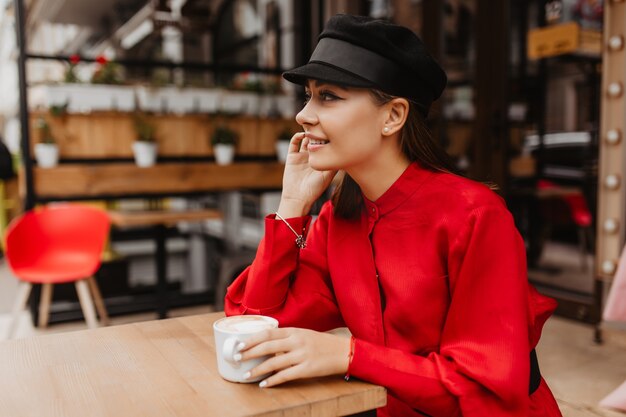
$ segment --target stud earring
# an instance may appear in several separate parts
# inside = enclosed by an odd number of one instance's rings
[[[383,133],[389,133],[389,129],[390,131],[389,127],[384,127],[383,129]]]

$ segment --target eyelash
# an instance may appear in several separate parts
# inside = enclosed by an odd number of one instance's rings
[[[342,99],[331,92],[330,91],[322,90],[318,94],[322,101],[329,101],[342,100]],[[305,99],[303,104],[306,106],[306,104],[310,101],[311,97],[311,93],[307,92],[305,94]]]

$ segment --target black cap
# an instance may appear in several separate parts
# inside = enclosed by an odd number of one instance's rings
[[[351,87],[374,88],[395,96],[404,97],[418,104],[426,115],[433,101],[440,97],[447,82],[446,74],[435,60],[430,56],[421,40],[408,28],[370,17],[338,14],[330,18],[318,39],[318,43],[308,63],[284,73],[282,77],[291,82],[303,85],[310,79],[318,80]]]

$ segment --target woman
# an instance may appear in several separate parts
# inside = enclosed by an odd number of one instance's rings
[[[524,245],[502,200],[487,187],[452,174],[443,152],[435,145],[424,126],[424,117],[445,86],[446,76],[415,35],[405,28],[365,17],[339,15],[330,19],[308,64],[283,74],[286,79],[305,86],[308,100],[296,119],[305,132],[293,136],[284,173],[282,198],[277,213],[266,218],[266,231],[253,264],[228,288],[226,314],[263,314],[278,318],[282,328],[258,334],[242,347],[242,360],[266,354],[276,354],[253,370],[250,376],[275,372],[259,386],[269,387],[300,378],[339,374],[385,386],[388,390],[387,406],[378,410],[378,416],[560,416],[555,400],[539,373],[534,352],[542,326],[555,307],[554,301],[538,294],[527,282]],[[345,174],[340,187],[312,225],[309,210],[340,169]],[[324,331],[346,325],[353,335],[348,339]]]

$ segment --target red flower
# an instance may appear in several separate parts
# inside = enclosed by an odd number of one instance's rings
[[[75,65],[79,63],[81,59],[79,55],[75,54],[74,54],[69,57],[69,62],[73,65]]]
[[[106,57],[102,55],[100,55],[96,58],[96,62],[101,65],[105,65],[108,61]]]

